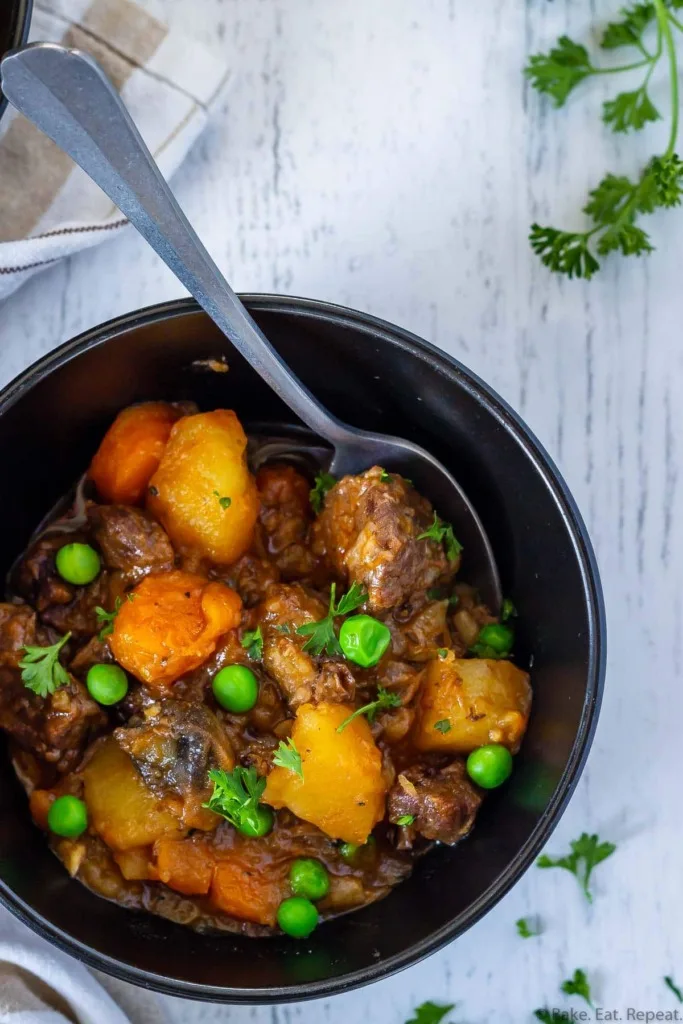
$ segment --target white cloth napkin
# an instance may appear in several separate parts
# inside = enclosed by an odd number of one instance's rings
[[[157,997],[152,993],[87,969],[77,961],[60,952],[17,922],[11,921],[3,914],[0,944],[0,1024],[166,1024],[167,1018]]]
[[[228,78],[227,68],[201,45],[158,21],[132,0],[35,0],[30,40],[56,42],[88,52],[98,60],[119,91],[141,133],[167,179],[172,175],[207,123],[210,104]],[[40,131],[10,108],[0,123],[0,300],[10,294],[37,271],[78,251],[93,246],[127,228],[127,221],[98,187]]]

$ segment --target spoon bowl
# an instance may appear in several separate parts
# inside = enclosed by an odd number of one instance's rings
[[[214,263],[176,201],[121,100],[99,65],[89,55],[54,44],[40,43],[10,53],[0,63],[0,82],[7,100],[66,152],[106,193],[154,249],[249,363],[314,434],[328,442],[334,450],[328,470],[337,477],[362,471],[376,464],[407,477],[431,501],[441,518],[452,524],[464,550],[464,571],[489,606],[497,612],[502,598],[499,576],[492,549],[477,512],[456,480],[437,459],[418,445],[398,437],[364,431],[333,417],[289,368],[264,335]]]

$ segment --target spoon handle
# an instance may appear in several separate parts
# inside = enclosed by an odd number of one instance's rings
[[[335,445],[349,440],[354,431],[327,412],[278,355],[218,269],[177,202],[121,100],[97,62],[85,54],[53,44],[34,44],[8,54],[0,64],[2,91],[11,104],[63,149],[99,186],[131,222],[244,357],[278,395],[315,433]]]

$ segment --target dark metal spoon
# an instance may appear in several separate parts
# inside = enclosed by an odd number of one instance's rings
[[[99,65],[88,55],[53,44],[34,44],[7,54],[0,64],[1,89],[10,103],[65,151],[103,190],[132,223],[255,370],[307,426],[334,448],[329,470],[334,476],[357,473],[375,464],[401,473],[432,501],[442,518],[452,523],[465,551],[464,574],[479,590],[492,609],[499,609],[502,591],[492,550],[478,515],[452,475],[427,451],[405,439],[364,431],[345,424],[329,413],[285,364],[225,280],[181,210],[123,104]]]

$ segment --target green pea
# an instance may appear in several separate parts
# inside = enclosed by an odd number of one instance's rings
[[[215,676],[212,683],[213,692],[217,702],[228,711],[235,713],[243,713],[252,709],[257,701],[259,690],[259,685],[255,674],[246,666],[236,664],[224,667]]]
[[[65,581],[77,585],[86,585],[93,581],[100,572],[101,562],[98,553],[89,545],[81,543],[71,543],[63,546],[58,550],[55,557],[56,567],[59,574]]]
[[[391,633],[387,626],[369,615],[361,614],[347,618],[342,625],[339,634],[339,639],[344,655],[351,661],[363,667],[370,667],[377,664],[391,643]]]
[[[284,933],[295,938],[307,938],[313,931],[319,922],[319,915],[317,909],[310,900],[295,896],[284,900],[280,905],[277,914],[277,922]]]
[[[115,704],[122,700],[128,691],[128,680],[126,674],[122,668],[115,664],[106,664],[102,663],[93,665],[88,671],[86,679],[87,689],[94,700],[101,705],[108,706]]]
[[[294,895],[306,898],[313,901],[322,899],[329,892],[330,884],[328,872],[321,862],[312,858],[299,858],[292,863],[289,876],[290,884]]]
[[[86,805],[83,801],[72,795],[64,795],[57,798],[50,806],[47,817],[48,826],[53,833],[63,837],[74,838],[79,836],[87,829],[88,818]]]
[[[272,810],[268,805],[260,804],[242,815],[239,822],[238,831],[247,836],[257,838],[263,837],[270,833],[273,827],[274,821],[274,814]]]
[[[375,845],[375,840],[374,836],[370,835],[364,844],[360,845],[347,842],[343,842],[339,847],[339,852],[343,859],[347,861],[352,861],[357,854],[362,851],[367,851]]]
[[[503,784],[509,777],[512,771],[513,759],[511,754],[507,747],[499,744],[491,744],[480,747],[469,754],[466,765],[468,773],[474,782],[484,789],[493,789]]]
[[[482,627],[477,638],[477,645],[482,645],[489,648],[498,655],[506,656],[511,652],[514,641],[514,632],[509,626],[501,624],[492,624]]]

